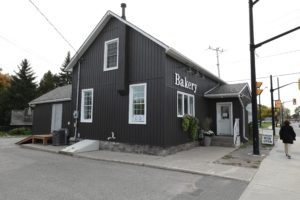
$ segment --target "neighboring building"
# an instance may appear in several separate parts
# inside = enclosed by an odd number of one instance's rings
[[[212,129],[219,135],[233,137],[233,127],[235,118],[240,119],[240,129],[242,141],[247,141],[247,112],[244,107],[250,100],[250,92],[247,84],[237,84],[229,85],[211,73],[178,52],[140,29],[112,12],[108,11],[71,60],[66,69],[73,71],[72,93],[67,98],[66,103],[69,119],[66,118],[61,127],[65,128],[69,126],[64,122],[71,121],[71,134],[83,139],[106,140],[114,134],[116,142],[134,144],[168,147],[186,143],[190,141],[189,137],[182,131],[181,122],[183,115],[188,114],[195,116],[202,121],[206,118],[213,118]],[[62,100],[55,100],[55,104],[47,99],[44,104],[37,99],[30,103],[35,106],[34,125],[34,132],[50,132],[51,115],[53,120],[53,106]],[[49,97],[55,94],[55,90],[45,94]]]
[[[31,108],[27,108],[23,110],[12,110],[11,113],[11,121],[10,126],[15,127],[24,127],[31,128],[32,124],[32,112]]]

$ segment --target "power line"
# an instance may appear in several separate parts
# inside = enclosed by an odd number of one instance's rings
[[[300,52],[300,49],[295,49],[297,50],[292,50],[279,53],[268,55],[260,57],[261,56],[256,57],[259,59],[263,59],[276,56],[280,56],[288,54]],[[251,59],[240,59],[242,60],[238,60],[229,62],[225,62],[225,64],[232,64],[244,62],[247,62]]]
[[[45,15],[31,0],[28,0],[36,9],[45,19],[54,29],[62,38],[76,53],[76,51],[75,49],[71,44],[64,36],[54,25]]]
[[[37,57],[45,62],[49,64],[54,65],[52,62],[40,55],[27,49],[22,47],[14,42],[13,42],[7,38],[2,35],[0,35],[1,40],[2,39],[11,45],[29,54]]]
[[[287,76],[300,74],[300,72],[296,72],[292,73],[284,74],[273,75],[273,77],[278,77]],[[241,80],[237,80],[227,81],[228,82],[233,82],[248,81],[252,79],[239,79]],[[266,76],[264,77],[259,77],[255,79],[269,79],[270,77],[271,76]]]

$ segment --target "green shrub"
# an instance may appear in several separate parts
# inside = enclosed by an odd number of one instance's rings
[[[187,132],[189,130],[190,124],[191,116],[187,115],[184,115],[182,119],[182,128],[184,132]]]
[[[8,134],[13,136],[16,135],[30,135],[32,134],[30,130],[26,128],[17,128],[10,130],[8,133]]]
[[[197,140],[197,136],[199,135],[197,135],[199,127],[199,122],[198,118],[194,117],[193,116],[190,122],[190,135],[193,141]]]
[[[5,132],[0,131],[0,137],[7,136],[7,133]]]
[[[188,115],[184,115],[182,119],[182,127],[183,131],[188,133],[190,138],[194,141],[197,139],[199,126],[199,122],[198,118]]]

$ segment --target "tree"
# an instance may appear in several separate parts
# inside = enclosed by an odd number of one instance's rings
[[[9,125],[10,118],[10,114],[9,97],[8,92],[10,85],[11,78],[10,77],[8,74],[2,74],[0,69],[0,125]]]
[[[67,85],[72,83],[72,79],[71,72],[67,71],[66,70],[67,65],[70,63],[70,52],[68,52],[66,57],[65,58],[64,63],[62,65],[60,69],[62,71],[59,74],[59,78],[60,82],[59,84],[60,86]]]
[[[51,90],[58,86],[59,81],[59,77],[55,74],[53,75],[50,70],[49,71],[45,73],[39,84],[39,86],[37,90],[38,96],[39,96],[46,93]]]
[[[18,67],[19,71],[14,73],[16,74],[12,76],[11,82],[11,86],[9,90],[9,97],[10,101],[11,109],[23,109],[27,107],[28,107],[28,103],[36,97],[36,84],[34,81],[36,77],[34,76],[34,72],[33,72],[27,59],[24,59]]]
[[[0,69],[0,89],[7,88],[10,86],[10,76],[7,74],[2,74]]]
[[[272,115],[271,110],[272,109],[264,105],[261,105],[261,115],[263,119],[267,117],[271,117]],[[259,111],[259,108],[258,109]]]

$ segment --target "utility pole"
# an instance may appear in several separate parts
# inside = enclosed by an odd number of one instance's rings
[[[216,52],[217,62],[218,76],[220,79],[220,68],[219,65],[220,67],[219,60],[219,54],[224,52],[224,50],[219,47],[215,48],[214,48],[210,46],[209,45],[209,50],[212,50]]]
[[[274,102],[273,91],[274,93],[273,84],[273,78],[271,74],[270,76],[270,85],[271,101],[271,105],[272,121],[272,126],[273,136],[275,136],[275,120],[274,122],[275,115],[274,106]]]
[[[250,40],[250,52],[251,72],[251,80],[252,108],[253,128],[253,154],[255,155],[259,155],[259,141],[258,130],[257,109],[256,88],[256,79],[255,60],[255,50],[261,46],[279,38],[295,31],[299,29],[300,29],[300,26],[280,34],[257,44],[254,43],[254,35],[253,14],[253,6],[260,0],[249,0],[249,20]]]

